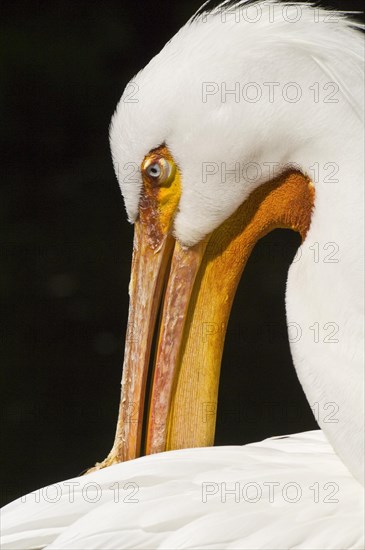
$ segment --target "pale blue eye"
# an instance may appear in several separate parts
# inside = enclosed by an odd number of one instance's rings
[[[160,166],[158,163],[154,163],[150,165],[149,165],[147,169],[147,173],[150,177],[154,178],[158,178],[162,175],[161,174],[162,171]]]
[[[154,185],[165,185],[169,184],[171,173],[172,175],[173,164],[166,159],[161,157],[157,159],[153,159],[153,162],[147,161],[144,166],[142,166],[143,171],[148,178],[152,181]]]

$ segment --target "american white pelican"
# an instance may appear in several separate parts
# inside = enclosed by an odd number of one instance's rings
[[[363,147],[363,46],[359,26],[337,12],[329,12],[303,3],[285,4],[273,1],[224,3],[218,8],[197,13],[128,85],[113,116],[110,132],[113,160],[130,221],[136,225],[130,291],[129,337],[126,342],[120,411],[114,445],[108,457],[87,476],[60,483],[13,502],[3,510],[3,548],[363,548],[361,510],[363,469]],[[321,430],[239,447],[213,448],[215,417],[206,407],[216,403],[224,335],[235,291],[248,257],[257,240],[278,226],[299,231],[304,241],[288,275],[286,299],[288,328],[298,332],[290,341],[294,365],[310,405],[317,410]],[[148,406],[144,397],[154,330],[158,334]],[[202,333],[206,322],[217,329]]]

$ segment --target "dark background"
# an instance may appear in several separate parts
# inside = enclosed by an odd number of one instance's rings
[[[202,0],[167,1],[143,1],[67,2],[30,0],[1,2],[1,124],[3,145],[0,211],[2,221],[0,287],[3,317],[1,334],[3,503],[38,487],[73,476],[105,457],[112,445],[120,393],[120,382],[128,304],[128,287],[133,229],[127,222],[120,192],[113,172],[108,143],[109,120],[126,83],[154,55],[200,5]],[[257,245],[240,284],[227,336],[222,369],[216,444],[241,444],[274,435],[316,428],[315,422],[295,374],[290,355],[284,314],[284,291],[287,271],[300,239],[290,231],[275,231]],[[361,9],[361,1],[326,2],[322,4],[346,9]]]

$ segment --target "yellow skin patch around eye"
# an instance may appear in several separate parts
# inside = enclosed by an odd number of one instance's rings
[[[150,245],[154,249],[159,247],[163,237],[169,232],[181,195],[181,174],[171,154],[166,146],[162,146],[148,153],[142,163],[141,169],[143,181],[143,189],[140,204],[140,222],[146,226],[148,239]],[[161,175],[153,177],[148,171],[148,168],[154,165],[161,168]]]

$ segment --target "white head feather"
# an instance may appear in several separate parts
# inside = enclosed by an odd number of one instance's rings
[[[220,7],[192,18],[127,86],[113,117],[110,130],[111,148],[115,167],[130,221],[136,220],[142,184],[139,168],[144,157],[150,150],[166,143],[180,168],[182,176],[182,195],[175,223],[175,235],[184,245],[193,245],[229,216],[254,188],[270,178],[263,164],[299,162],[298,152],[320,138],[326,130],[328,118],[334,114],[334,106],[313,102],[315,91],[308,88],[316,82],[341,82],[341,93],[354,108],[359,109],[358,91],[353,86],[354,72],[358,71],[362,45],[360,35],[339,12],[327,12],[303,3],[285,4],[273,0],[253,3],[239,2],[230,8],[225,3]],[[291,103],[282,96],[295,93],[295,88],[283,88],[293,81],[302,89],[303,97],[296,103]],[[245,178],[245,166],[251,162],[258,163],[263,176]],[[233,90],[238,82],[240,95],[238,102],[233,94],[226,94],[226,102],[222,101],[222,89]],[[202,98],[208,83],[215,83],[216,94]],[[238,161],[242,170],[238,182],[236,175],[222,172],[235,168]],[[207,175],[203,171],[214,170],[213,166],[206,163],[216,163],[217,174]],[[262,97],[258,102],[248,101],[261,91]],[[270,86],[274,95],[274,102],[269,102]],[[310,110],[315,122],[307,116]],[[243,87],[252,82],[251,88]]]

